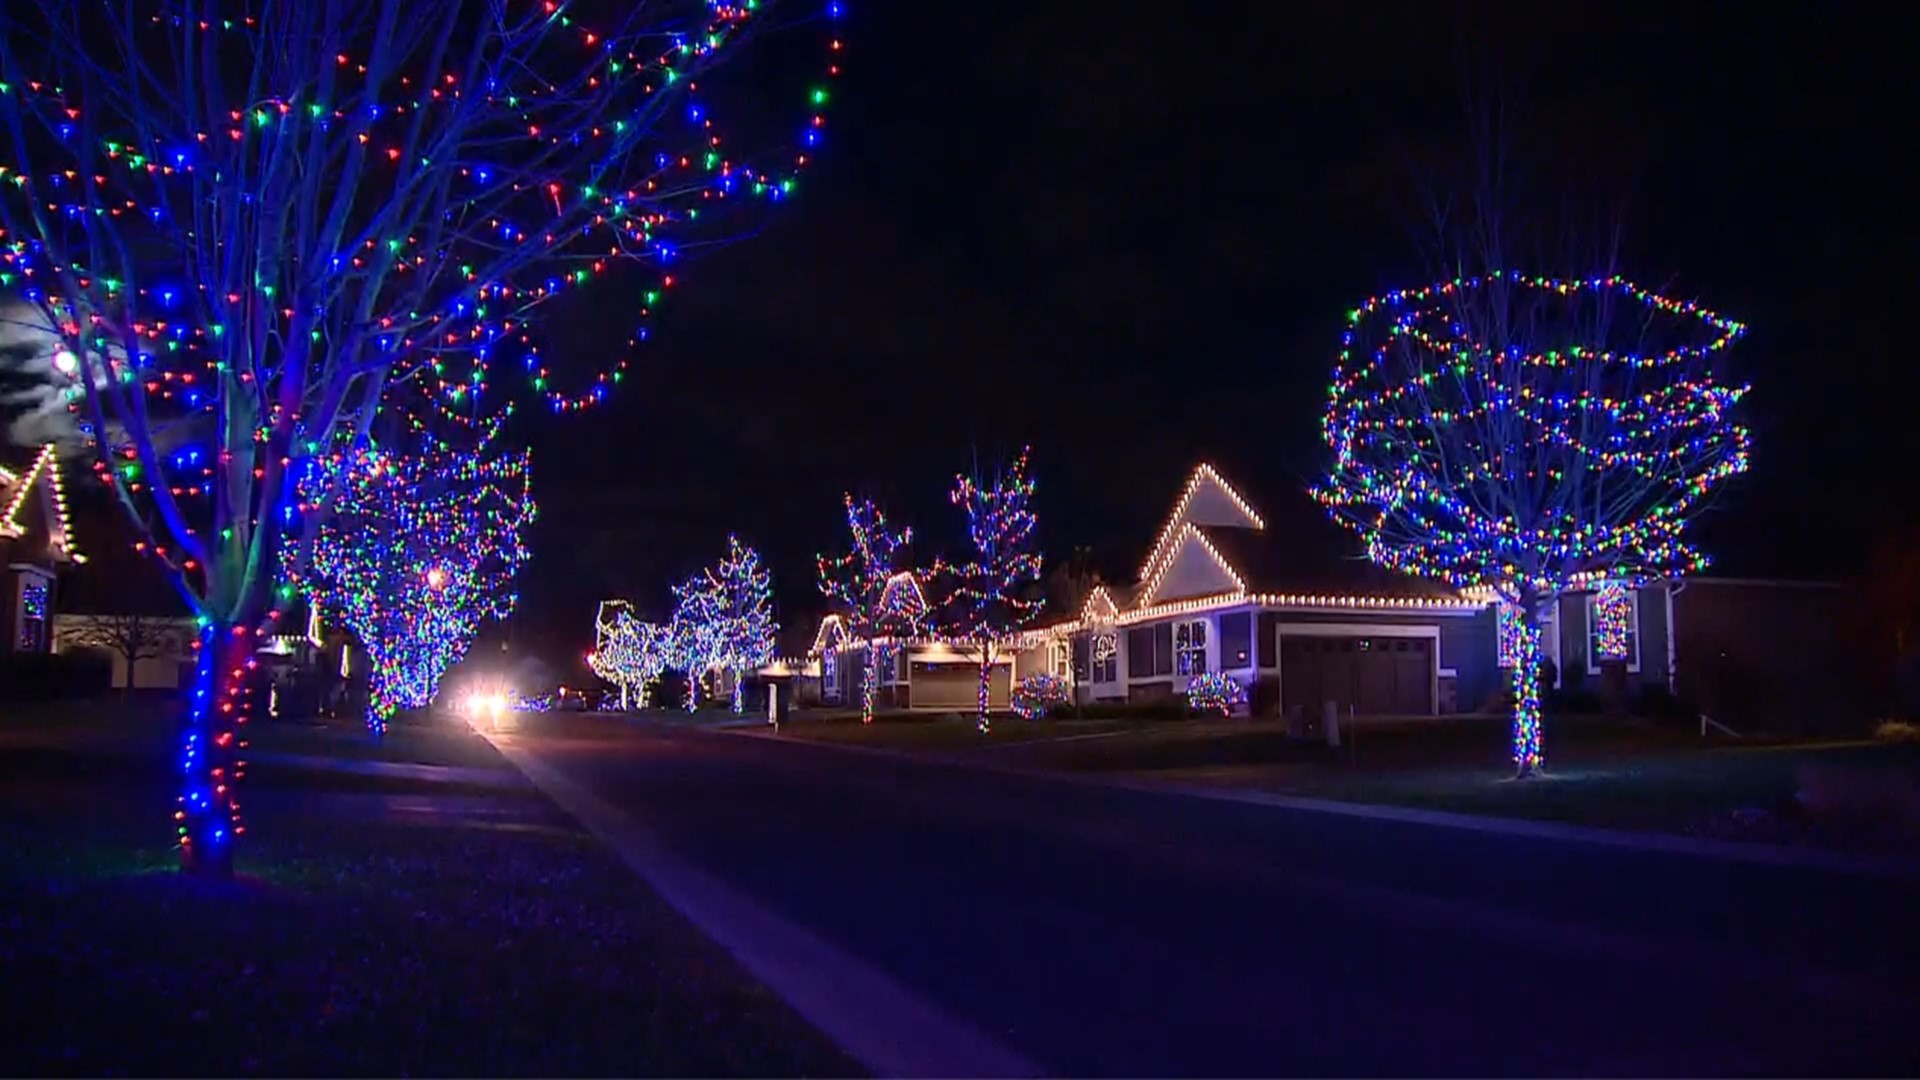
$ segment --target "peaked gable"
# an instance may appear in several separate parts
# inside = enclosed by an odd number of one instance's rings
[[[27,534],[32,519],[29,515],[30,503],[37,503],[37,516],[46,529],[48,550],[55,558],[80,562],[86,561],[73,545],[64,491],[59,472],[59,463],[54,444],[44,445],[34,463],[22,477],[0,468],[0,499],[4,499],[4,509],[0,511],[0,537],[18,538]]]
[[[1265,530],[1265,523],[1258,513],[1210,464],[1203,463],[1196,467],[1141,569],[1139,577],[1142,585],[1148,585],[1164,573],[1183,539],[1183,530],[1191,526],[1206,526]],[[1140,597],[1137,606],[1145,606],[1154,590],[1149,587]]]
[[[1145,582],[1137,601],[1137,607],[1146,607],[1157,602],[1246,591],[1246,582],[1242,576],[1198,526],[1188,523],[1181,527],[1170,547],[1170,553],[1154,576]]]

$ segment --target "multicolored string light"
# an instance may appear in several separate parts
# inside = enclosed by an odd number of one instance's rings
[[[596,647],[587,657],[589,666],[596,676],[620,688],[620,709],[626,709],[634,698],[639,708],[647,707],[649,686],[668,668],[668,638],[665,628],[635,619],[629,605],[623,601],[602,602],[596,620]]]
[[[638,6],[613,30],[584,27],[559,0],[374,1],[341,9],[289,3],[204,21],[130,0],[117,11],[77,0],[8,6],[0,62],[0,288],[36,307],[101,457],[96,472],[125,507],[139,550],[156,558],[209,626],[271,627],[283,605],[270,589],[292,521],[303,462],[367,437],[377,410],[394,407],[475,427],[501,364],[518,366],[546,405],[562,413],[602,400],[621,377],[624,359],[563,390],[529,321],[542,304],[627,267],[642,321],[677,280],[677,265],[690,249],[751,231],[740,210],[783,202],[820,141],[842,53],[839,0],[821,3],[825,73],[809,87],[798,144],[766,156],[742,154],[713,118],[710,80],[776,6],[760,0],[699,0]],[[222,740],[238,722],[197,712],[189,723],[199,768],[229,770]],[[205,74],[236,65],[247,77],[223,82]],[[201,836],[236,831],[209,819]]]
[[[1042,718],[1055,709],[1067,705],[1071,698],[1071,686],[1065,678],[1050,672],[1043,672],[1030,675],[1020,680],[1013,692],[1011,705],[1014,712],[1023,719],[1032,720]]]
[[[773,616],[771,578],[757,551],[730,534],[727,555],[708,573],[711,591],[716,600],[717,623],[714,634],[718,666],[732,673],[731,708],[736,715],[744,711],[743,685],[747,674],[772,661],[779,625]]]
[[[376,449],[315,460],[302,485],[313,494],[309,510],[322,516],[305,572],[289,564],[289,578],[316,606],[336,614],[368,652],[370,697],[366,722],[375,734],[383,734],[397,711],[430,705],[444,673],[463,656],[483,621],[505,619],[518,601],[512,584],[528,554],[524,533],[535,517],[526,454],[430,446],[417,455],[399,455]]]
[[[1189,710],[1198,713],[1216,713],[1223,717],[1231,716],[1235,710],[1246,705],[1248,700],[1247,690],[1240,682],[1219,672],[1209,671],[1191,675],[1186,684],[1186,702]]]
[[[949,500],[965,510],[973,556],[966,562],[942,566],[949,585],[945,600],[944,634],[952,639],[968,642],[979,660],[977,724],[982,734],[990,731],[989,684],[997,645],[1039,617],[1045,598],[1032,588],[1041,579],[1042,559],[1035,547],[1036,518],[1030,506],[1035,484],[1027,475],[1029,450],[1023,449],[1011,465],[987,482],[963,475],[957,476]]]
[[[1337,519],[1361,535],[1369,557],[1381,566],[1496,595],[1528,609],[1535,637],[1542,605],[1598,573],[1630,587],[1698,570],[1707,557],[1682,538],[1685,526],[1723,482],[1749,467],[1750,436],[1733,414],[1748,388],[1718,382],[1711,366],[1747,329],[1696,304],[1659,296],[1618,277],[1562,280],[1497,272],[1374,297],[1351,312],[1321,427],[1334,461],[1314,494]],[[1524,773],[1538,764],[1537,688],[1516,703],[1515,758]]]
[[[1592,604],[1596,652],[1602,661],[1621,661],[1629,658],[1631,648],[1632,596],[1627,586],[1618,580],[1608,580],[1595,589]]]
[[[856,646],[865,646],[878,638],[908,631],[917,617],[909,601],[920,593],[916,583],[910,593],[897,579],[904,573],[909,584],[914,580],[904,567],[904,549],[912,542],[912,528],[892,529],[883,513],[869,499],[856,502],[850,493],[843,498],[851,548],[841,556],[818,555],[816,568],[817,586],[841,620],[841,625]],[[880,657],[870,655],[862,668],[862,722],[872,723]]]

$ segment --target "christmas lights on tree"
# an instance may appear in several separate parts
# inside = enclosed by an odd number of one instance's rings
[[[1539,684],[1541,618],[1559,596],[1600,578],[1626,589],[1700,569],[1707,558],[1683,538],[1684,527],[1723,482],[1748,468],[1749,434],[1733,415],[1747,388],[1717,382],[1712,367],[1746,328],[1695,303],[1658,296],[1618,277],[1559,280],[1500,271],[1377,296],[1351,312],[1322,425],[1334,462],[1315,494],[1338,520],[1357,531],[1374,563],[1491,595],[1507,608],[1501,631],[1502,660],[1512,662],[1515,702],[1513,757],[1522,776],[1541,768]]]
[[[665,635],[668,667],[685,673],[687,685],[684,707],[689,713],[696,709],[703,682],[707,674],[724,664],[724,655],[721,646],[721,597],[710,576],[702,570],[671,589],[677,603]]]
[[[1030,624],[1040,614],[1045,598],[1036,587],[1041,577],[1042,558],[1034,548],[1036,519],[1030,504],[1035,485],[1026,475],[1029,451],[1023,450],[1010,467],[994,477],[990,485],[964,475],[958,476],[949,499],[966,512],[973,556],[969,561],[943,567],[950,584],[945,599],[944,632],[971,650],[978,663],[977,725],[982,734],[990,730],[989,691],[992,667],[1008,636]]]
[[[729,671],[732,677],[731,708],[737,714],[744,711],[743,684],[747,673],[758,669],[773,660],[774,640],[779,628],[772,614],[771,578],[757,551],[729,535],[727,556],[708,574],[708,590],[714,599],[716,665]]]
[[[819,556],[817,560],[817,585],[839,616],[851,646],[870,650],[862,669],[862,700],[863,722],[872,723],[879,664],[884,658],[874,646],[877,638],[907,629],[919,617],[905,599],[907,592],[896,579],[905,574],[908,584],[913,580],[902,565],[904,548],[911,542],[912,529],[892,530],[884,514],[868,499],[856,503],[850,493],[843,498],[851,543],[850,551],[841,556]]]
[[[556,413],[597,403],[621,380],[625,359],[564,386],[543,360],[533,319],[542,305],[614,273],[634,282],[639,325],[675,283],[686,250],[751,230],[740,214],[784,201],[824,134],[829,81],[840,73],[839,0],[815,5],[825,69],[807,90],[796,144],[755,158],[725,136],[711,102],[732,58],[784,2],[690,0],[637,6],[614,28],[584,26],[557,0],[377,0],[346,6],[272,2],[205,19],[139,0],[50,0],[0,9],[0,289],[24,300],[33,317],[18,320],[73,377],[73,402],[100,445],[96,473],[121,502],[145,552],[169,574],[208,631],[181,760],[185,790],[175,816],[186,866],[230,873],[247,705],[239,676],[285,606],[272,581],[283,562],[298,571],[321,518],[294,495],[307,460],[364,451],[375,413],[388,401],[417,417],[469,418],[511,365]]]
[[[304,572],[289,565],[289,579],[318,609],[334,613],[367,651],[370,663],[367,723],[375,735],[383,734],[398,710],[424,708],[432,702],[444,673],[463,656],[482,622],[506,618],[518,599],[512,583],[528,555],[523,534],[535,517],[525,453],[496,453],[489,445],[461,453],[441,444],[405,457],[376,449],[309,461],[301,483],[311,510],[321,518]]]
[[[630,608],[624,601],[602,602],[596,621],[595,650],[587,656],[594,675],[620,688],[620,707],[624,712],[632,701],[640,708],[647,707],[649,686],[668,668],[668,640],[664,628],[634,618]]]

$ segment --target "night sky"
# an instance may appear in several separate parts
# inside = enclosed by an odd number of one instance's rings
[[[1883,519],[1912,512],[1911,440],[1899,431],[1917,386],[1904,327],[1914,272],[1906,257],[1916,238],[1912,172],[1899,164],[1916,137],[1908,26],[1894,6],[1741,5],[1733,22],[1677,12],[1679,5],[1558,5],[922,3],[870,0],[850,5],[847,65],[822,162],[763,233],[692,262],[611,404],[561,422],[527,419],[543,516],[512,632],[516,646],[572,662],[590,645],[594,602],[619,595],[664,616],[669,582],[719,555],[730,529],[761,548],[773,567],[782,622],[808,629],[821,608],[811,580],[815,552],[844,544],[840,492],[868,493],[919,534],[918,559],[958,547],[964,521],[945,499],[955,471],[1032,447],[1042,538],[1050,557],[1087,545],[1112,577],[1127,578],[1192,465],[1211,459],[1270,517],[1320,513],[1301,490],[1323,463],[1317,424],[1344,311],[1370,294],[1427,279],[1413,177],[1461,154],[1466,79],[1498,78],[1528,115],[1524,149],[1545,191],[1624,214],[1626,274],[1752,324],[1731,371],[1749,380],[1756,458],[1699,532],[1725,575],[1837,576],[1857,572]],[[550,363],[591,365],[631,331],[623,316],[576,329]]]

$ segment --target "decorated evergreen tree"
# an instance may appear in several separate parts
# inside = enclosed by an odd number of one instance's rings
[[[377,737],[399,710],[423,708],[432,702],[442,676],[465,652],[483,621],[506,618],[518,599],[512,583],[528,554],[522,533],[535,517],[525,453],[500,453],[488,446],[462,453],[436,443],[416,455],[402,456],[375,449],[309,461],[301,486],[316,491],[309,506],[324,519],[314,535],[306,570],[289,567],[291,583],[322,610],[335,614],[366,650],[370,661],[368,727]]]
[[[976,477],[957,476],[950,500],[966,512],[972,559],[943,567],[950,584],[945,599],[944,629],[948,636],[966,643],[978,662],[977,725],[982,734],[990,731],[989,698],[991,672],[1009,637],[1030,624],[1040,614],[1045,600],[1038,588],[1043,560],[1034,547],[1036,519],[1030,505],[1035,484],[1026,476],[1029,452],[1023,449],[1010,468],[1000,472],[988,483]]]
[[[798,145],[757,164],[739,155],[707,111],[726,68],[781,2],[629,4],[614,26],[585,27],[563,5],[537,0],[374,0],[352,4],[265,0],[220,19],[142,0],[47,0],[0,5],[0,285],[27,302],[26,330],[54,340],[99,451],[98,475],[118,495],[145,551],[173,578],[203,624],[200,669],[182,744],[183,789],[175,817],[185,866],[226,874],[242,824],[238,798],[254,651],[285,605],[272,586],[282,564],[300,568],[322,515],[297,515],[295,487],[305,459],[360,452],[385,399],[424,413],[488,393],[498,363],[511,363],[556,413],[598,402],[622,376],[624,358],[563,388],[544,364],[531,318],[544,302],[579,291],[611,271],[628,279],[642,319],[671,284],[680,251],[742,232],[739,209],[783,200],[824,129],[825,85],[811,87]],[[827,34],[827,76],[837,75],[840,43]]]
[[[819,555],[817,562],[817,584],[842,622],[853,648],[866,648],[861,684],[863,722],[872,723],[880,657],[876,641],[912,617],[903,607],[896,577],[903,573],[903,550],[912,540],[911,528],[895,531],[888,526],[885,515],[869,500],[855,501],[850,493],[843,498],[851,543],[849,552],[838,556]]]

